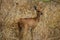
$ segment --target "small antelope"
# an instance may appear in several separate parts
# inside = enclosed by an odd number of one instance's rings
[[[34,29],[39,21],[39,18],[42,13],[38,10],[37,9],[35,5],[34,8],[36,10],[37,14],[38,15],[34,18],[20,18],[19,22],[18,23],[19,31],[25,30],[24,31],[24,33],[20,33],[23,35],[21,36],[20,34],[21,37],[27,34],[28,29],[31,28],[31,32],[32,40],[33,40],[33,33],[32,33]]]

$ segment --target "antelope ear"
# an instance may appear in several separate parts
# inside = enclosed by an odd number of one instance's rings
[[[33,6],[36,11],[37,9],[37,7],[35,5]]]

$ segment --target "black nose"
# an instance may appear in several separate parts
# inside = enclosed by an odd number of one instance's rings
[[[40,11],[40,15],[43,15],[42,11],[41,13]]]

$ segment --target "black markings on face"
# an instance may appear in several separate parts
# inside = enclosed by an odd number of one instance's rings
[[[43,14],[40,10],[39,11],[35,5],[34,8],[38,14],[39,13],[41,14],[39,15],[43,15]]]

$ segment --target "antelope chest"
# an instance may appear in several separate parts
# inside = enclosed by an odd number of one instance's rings
[[[36,23],[37,22],[33,19],[21,19],[21,21],[23,24],[27,24],[29,26],[34,26]]]

